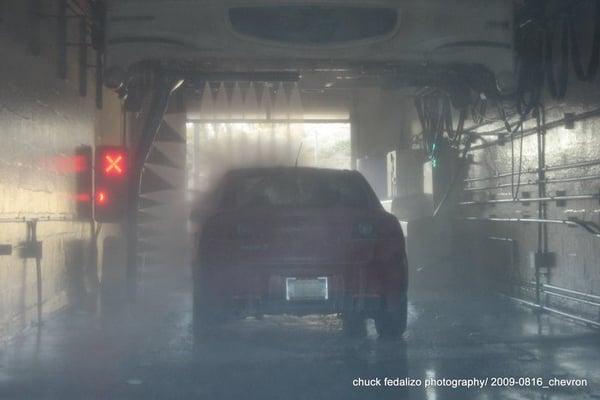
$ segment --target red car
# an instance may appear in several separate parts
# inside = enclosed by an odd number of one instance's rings
[[[397,336],[405,332],[407,317],[407,294],[408,271],[403,232],[397,219],[385,211],[365,178],[359,172],[309,168],[284,167],[239,169],[227,173],[206,202],[198,238],[196,260],[194,264],[194,332],[200,334],[224,319],[270,314],[341,314],[345,333],[356,334],[364,332],[365,318],[374,318],[380,336]]]

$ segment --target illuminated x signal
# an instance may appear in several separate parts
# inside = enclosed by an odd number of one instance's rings
[[[94,180],[94,195],[93,199],[94,207],[94,217],[95,221],[100,222],[114,223],[120,221],[127,212],[128,202],[128,164],[129,156],[126,148],[121,146],[98,146],[96,149],[96,164]]]
[[[106,164],[105,173],[108,174],[113,174],[122,175],[123,171],[121,164],[123,160],[123,156],[122,155],[118,155],[113,157],[112,155],[106,155],[105,158]]]

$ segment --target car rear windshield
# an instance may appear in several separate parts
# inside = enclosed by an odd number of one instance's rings
[[[339,207],[346,208],[372,208],[375,200],[368,185],[360,176],[354,174],[339,172],[308,172],[300,170],[293,171],[261,171],[238,175],[229,179],[224,190],[223,207],[228,208],[265,207],[323,208]]]

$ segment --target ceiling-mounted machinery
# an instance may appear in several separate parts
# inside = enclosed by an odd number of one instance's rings
[[[401,83],[417,84],[444,76],[451,80],[454,73],[472,75],[472,71],[484,72],[487,85],[504,88],[512,86],[513,54],[512,2],[504,0],[456,0],[449,3],[445,0],[311,0],[293,0],[284,2],[269,0],[206,0],[152,1],[142,0],[120,1],[113,0],[108,3],[106,47],[106,80],[114,86],[127,79],[136,65],[151,61],[170,67],[204,71],[278,71],[290,69],[333,73],[341,85],[371,74],[387,75]],[[471,76],[471,80],[483,79]]]

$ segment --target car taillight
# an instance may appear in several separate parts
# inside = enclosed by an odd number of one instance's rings
[[[361,221],[354,223],[352,234],[353,239],[373,239],[377,237],[377,231],[375,226],[372,222]]]
[[[362,221],[357,222],[353,225],[352,238],[357,239],[369,239],[402,237],[402,231],[399,222],[395,219],[387,218],[385,219],[377,220],[376,222]]]

